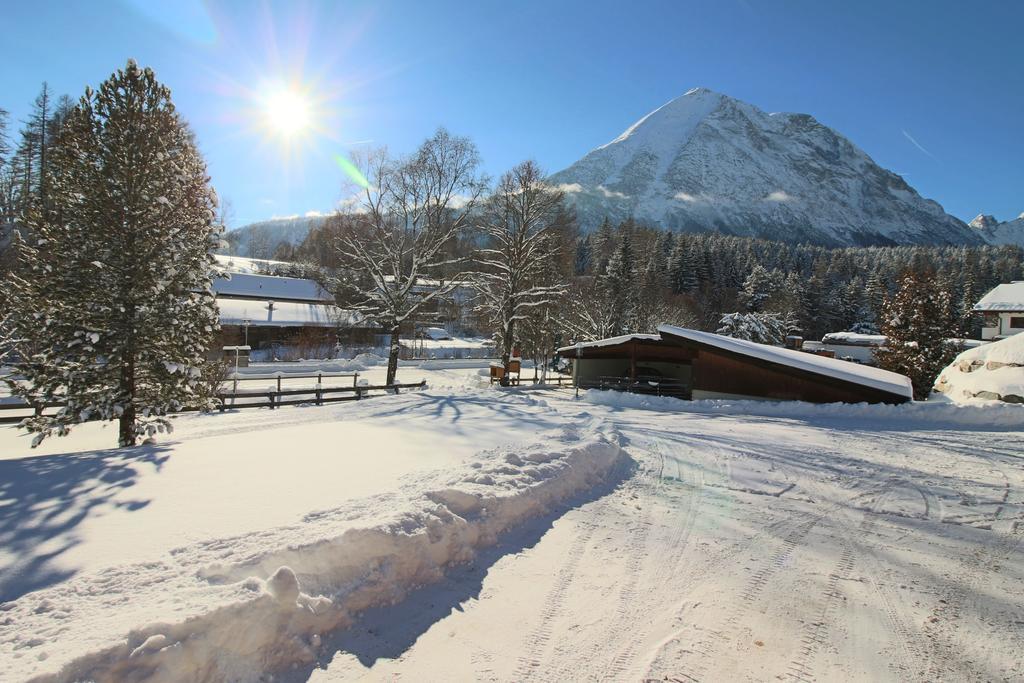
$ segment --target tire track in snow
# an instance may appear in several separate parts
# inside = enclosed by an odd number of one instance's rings
[[[841,532],[838,537],[843,547],[843,551],[835,568],[830,574],[825,591],[825,602],[818,616],[817,620],[806,625],[804,634],[801,639],[798,654],[791,660],[787,671],[790,679],[806,683],[818,680],[813,671],[812,663],[820,647],[828,645],[827,637],[829,633],[838,601],[842,597],[839,587],[839,581],[848,577],[854,565],[854,552],[852,546]]]
[[[873,546],[868,541],[875,533],[876,520],[879,510],[891,494],[891,490],[883,490],[881,496],[870,509],[864,512],[859,527],[858,540],[854,542],[861,551],[862,556],[869,558],[869,585],[881,604],[892,633],[895,646],[893,656],[896,660],[896,675],[902,678],[915,674],[919,681],[931,668],[932,656],[927,647],[923,647],[918,636],[911,629],[900,615],[901,611],[896,608],[895,599],[889,588],[878,579],[882,564]]]
[[[1006,472],[997,466],[989,470],[999,474],[1003,480],[1003,493],[992,519],[992,523],[986,527],[975,527],[995,537],[991,543],[980,545],[975,551],[958,556],[961,569],[947,581],[941,598],[925,626],[926,631],[944,635],[951,631],[955,632],[963,613],[973,607],[978,608],[971,596],[982,590],[991,580],[991,575],[999,573],[1003,566],[1020,548],[1024,540],[1024,531],[1016,520],[1011,521],[1005,533],[996,528],[1006,508],[1015,504],[1010,501],[1013,490]],[[988,672],[969,670],[964,666],[967,662],[966,652],[959,651],[957,657],[950,659],[961,668],[957,674],[984,677]],[[929,669],[930,676],[941,676],[949,672],[938,671],[934,666]]]
[[[573,653],[580,664],[559,670],[555,680],[567,680],[581,676],[580,665],[588,668],[588,675],[600,679],[622,680],[633,661],[642,642],[651,629],[650,612],[657,607],[639,596],[637,590],[642,575],[649,585],[662,586],[681,564],[674,561],[676,557],[681,556],[689,542],[703,490],[703,483],[695,477],[684,477],[678,460],[674,458],[676,480],[687,484],[682,523],[673,526],[668,538],[655,544],[657,555],[646,552],[651,539],[652,511],[657,495],[665,490],[666,455],[659,444],[648,442],[643,449],[658,456],[658,476],[643,487],[645,495],[644,512],[640,533],[632,535],[630,555],[627,564],[627,578],[617,597],[615,618],[600,637],[592,638],[590,645],[583,653]],[[611,646],[623,640],[624,645],[612,654],[611,660],[602,657]],[[656,559],[653,574],[642,571],[651,558]]]
[[[739,599],[730,603],[725,611],[719,627],[706,629],[703,636],[685,653],[698,655],[696,661],[676,663],[680,667],[667,678],[678,677],[692,681],[700,681],[707,675],[708,666],[713,660],[715,654],[732,640],[732,633],[740,623],[743,616],[757,601],[762,591],[774,575],[787,564],[794,551],[799,547],[810,532],[832,508],[814,513],[798,512],[791,516],[764,527],[745,541],[729,550],[724,551],[713,560],[692,571],[694,577],[703,577],[705,581],[711,580],[715,569],[748,549],[766,535],[785,534],[771,557],[763,560],[761,568],[748,578],[744,587],[739,593]],[[687,625],[677,630],[664,639],[652,656],[652,661],[670,642],[677,642],[691,626]],[[677,621],[682,621],[687,607],[684,603],[676,614]],[[646,677],[651,677],[653,661],[648,666]],[[704,581],[695,581],[690,588],[700,585]]]
[[[602,522],[609,512],[611,501],[621,490],[621,486],[594,504],[589,518],[580,520],[576,525],[584,527],[583,531],[575,536],[564,561],[552,586],[545,597],[539,623],[525,640],[523,647],[523,654],[518,659],[518,666],[515,675],[515,680],[523,680],[533,677],[543,665],[545,651],[549,649],[553,634],[553,627],[552,623],[561,612],[565,596],[574,579],[581,560],[585,555],[595,531],[602,526]],[[619,479],[623,476],[627,467],[624,459],[610,476]]]

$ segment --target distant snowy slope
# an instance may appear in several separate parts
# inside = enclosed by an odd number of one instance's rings
[[[246,257],[270,258],[277,245],[284,242],[294,245],[300,244],[311,230],[323,224],[328,216],[322,215],[306,215],[271,219],[249,224],[228,232],[225,236],[228,245],[227,254]],[[268,253],[262,254],[250,254],[251,249],[254,245],[254,239],[267,245]]]
[[[1015,245],[1024,246],[1024,212],[1013,220],[1000,222],[992,216],[980,215],[970,222],[970,226],[978,231],[985,241],[993,245]]]
[[[981,244],[978,232],[945,212],[938,203],[923,198],[899,176],[882,168],[846,138],[806,114],[768,114],[751,105],[704,88],[696,88],[643,117],[613,141],[599,147],[549,179],[564,190],[577,211],[583,228],[593,229],[607,216],[614,222],[629,217],[683,231],[720,231],[733,234],[834,245],[869,244]]]

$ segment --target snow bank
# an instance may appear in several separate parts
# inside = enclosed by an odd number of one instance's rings
[[[748,415],[802,419],[844,419],[929,425],[934,428],[962,426],[966,427],[1021,428],[1024,424],[1024,406],[994,403],[959,405],[943,400],[907,403],[898,405],[861,403],[855,404],[840,403],[818,404],[797,401],[709,400],[688,401],[679,399],[591,389],[585,392],[582,399],[588,403],[622,409],[629,408],[696,414]]]
[[[307,515],[302,524],[203,543],[173,551],[174,561],[118,568],[102,575],[74,577],[56,589],[35,592],[4,606],[4,620],[0,624],[0,662],[27,668],[21,674],[42,674],[40,681],[117,680],[261,680],[263,675],[315,660],[324,633],[351,625],[363,609],[400,602],[414,588],[440,580],[449,566],[470,561],[478,549],[495,543],[503,532],[564,502],[604,480],[626,461],[616,431],[597,419],[549,434],[528,448],[506,448],[485,452],[455,471],[435,471],[406,485],[398,494],[354,502],[337,509]],[[151,601],[150,618],[159,620],[136,627],[124,639],[119,609]],[[32,655],[48,637],[62,645],[46,659]],[[67,621],[70,600],[76,600],[74,621]],[[83,601],[92,603],[93,610],[84,609]],[[100,638],[104,624],[111,632]]]
[[[1018,334],[999,341],[962,352],[939,375],[935,388],[954,401],[961,402],[977,400],[997,400],[1012,403],[1024,403],[1024,334]]]
[[[282,362],[274,363],[252,363],[246,368],[240,368],[239,373],[248,377],[275,378],[279,374],[283,377],[296,374],[337,373],[360,372],[386,363],[386,358],[370,353],[361,353],[350,359],[338,359],[319,361]]]

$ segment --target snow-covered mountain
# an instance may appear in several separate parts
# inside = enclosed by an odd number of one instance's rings
[[[256,241],[257,251],[261,251],[264,244],[269,253],[256,253],[257,258],[270,258],[277,245],[284,242],[294,245],[300,244],[312,229],[321,226],[328,216],[316,214],[276,218],[249,224],[227,232],[224,237],[228,244],[227,254],[233,255],[251,257],[251,249]]]
[[[565,190],[585,229],[594,229],[607,215],[614,223],[627,217],[684,231],[712,231],[790,241],[806,241],[828,245],[881,244],[980,244],[983,240],[961,220],[947,214],[937,202],[923,198],[899,176],[882,168],[846,138],[806,114],[768,114],[754,106],[704,88],[697,88],[651,112],[614,139],[549,178]]]
[[[1015,220],[1000,222],[991,215],[979,215],[969,223],[972,228],[976,229],[985,241],[993,245],[1016,245],[1024,247],[1024,213],[1021,213]]]

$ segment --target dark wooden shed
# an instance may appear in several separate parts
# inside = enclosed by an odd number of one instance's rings
[[[673,326],[660,326],[658,335],[631,335],[562,348],[559,353],[574,360],[574,374],[580,387],[614,389],[698,399],[721,398],[783,400],[800,400],[818,403],[836,402],[903,403],[912,399],[910,380],[902,375],[849,362]]]

